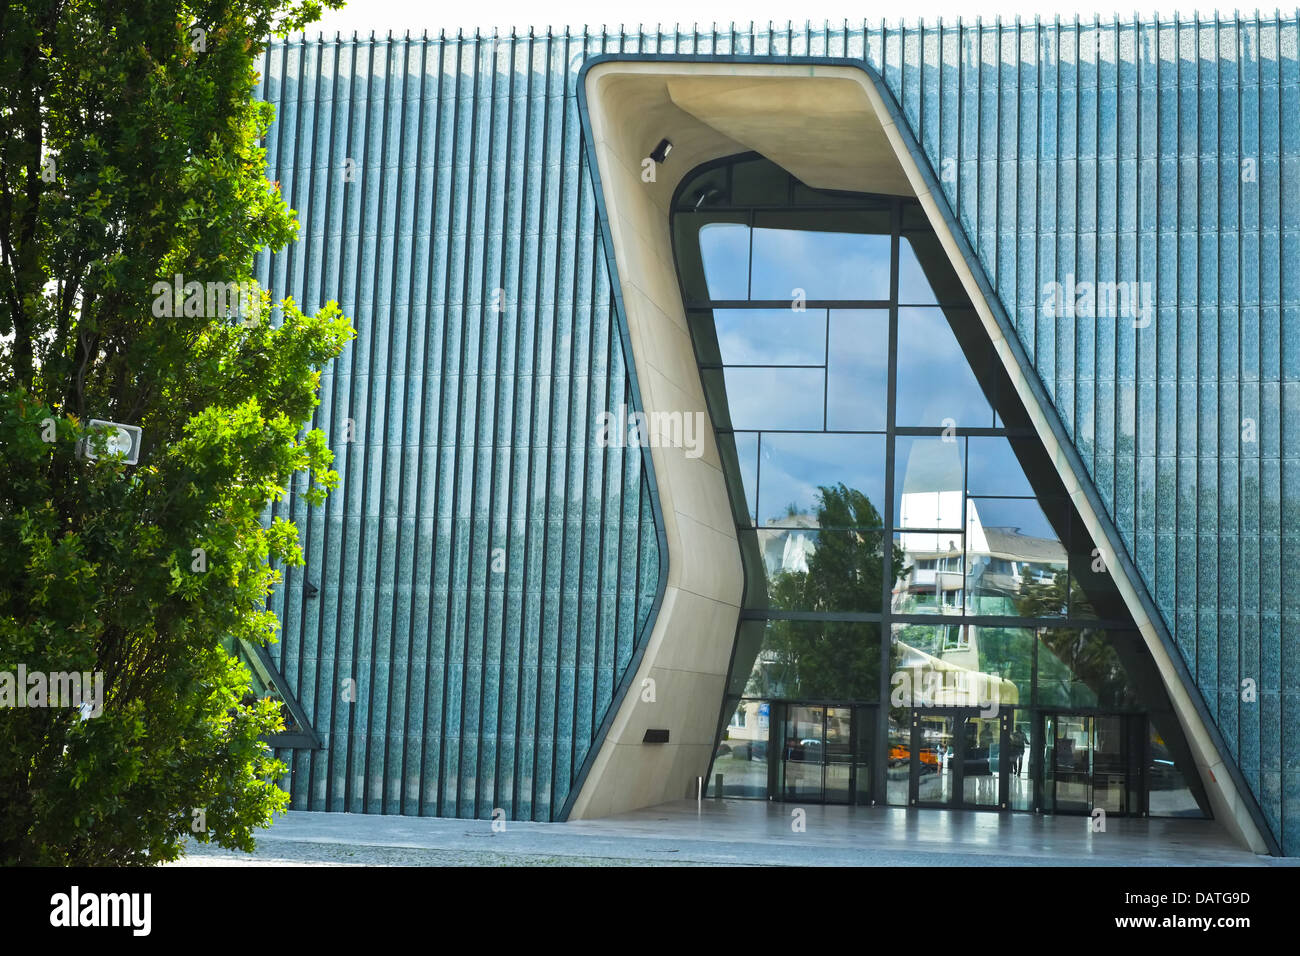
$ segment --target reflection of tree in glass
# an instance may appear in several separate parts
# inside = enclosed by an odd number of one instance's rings
[[[781,570],[768,583],[772,607],[820,612],[841,611],[877,612],[881,609],[885,536],[879,529],[882,523],[879,513],[864,493],[841,484],[819,487],[817,522],[818,528],[866,529],[824,532],[818,536],[815,551],[807,557],[807,571]],[[768,681],[780,696],[794,698],[877,699],[880,664],[878,642],[866,639],[872,625],[846,622],[773,620],[769,624],[765,644]],[[903,571],[903,550],[891,545],[891,582]]]
[[[1111,702],[1109,698],[1124,696],[1125,671],[1113,648],[1103,632],[1091,629],[1052,628],[1041,631],[1042,647],[1039,662],[1039,689],[1040,703],[1058,705],[1098,706],[1100,702]]]
[[[1025,574],[1022,580],[1019,593],[1013,599],[1017,617],[1060,617],[1067,613],[1066,601],[1068,573],[1065,569],[1057,569],[1051,581],[1040,581],[1037,575]]]
[[[1016,684],[1020,694],[1020,701],[1027,703],[1031,686],[1034,632],[1030,629],[990,627],[977,627],[975,641],[978,650],[979,672],[997,676]]]
[[[896,632],[898,640],[910,647],[929,655],[937,657],[941,655],[943,651],[944,637],[949,627],[942,625],[905,624],[900,626]]]

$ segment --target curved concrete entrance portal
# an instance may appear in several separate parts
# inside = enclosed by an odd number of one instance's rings
[[[588,150],[604,206],[602,223],[617,271],[617,287],[648,419],[708,415],[676,276],[670,230],[670,202],[682,177],[709,160],[753,150],[815,188],[916,196],[956,270],[1079,515],[1099,546],[1154,660],[1189,743],[1216,818],[1239,843],[1261,853],[1269,846],[1256,823],[1253,801],[1239,790],[1184,681],[1126,559],[1110,560],[1115,541],[1085,489],[1057,422],[1045,410],[990,302],[989,287],[968,261],[934,180],[874,79],[864,68],[843,64],[707,62],[686,58],[646,61],[604,59],[588,65],[578,90],[588,127]],[[739,611],[743,575],[733,517],[711,427],[700,454],[653,438],[650,443],[668,544],[668,578],[662,606],[639,666],[571,810],[570,819],[607,816],[682,798],[709,769]],[[672,143],[669,155],[658,162],[649,156],[664,139]],[[668,731],[667,743],[646,743],[651,730]],[[1018,833],[1032,823],[988,824]],[[767,813],[762,804],[736,813]],[[1167,824],[1133,821],[1158,831]]]

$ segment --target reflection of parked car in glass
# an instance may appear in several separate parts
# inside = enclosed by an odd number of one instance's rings
[[[936,749],[929,747],[922,747],[919,752],[920,767],[921,773],[930,773],[937,772],[939,768],[939,755]],[[905,765],[910,762],[911,756],[910,747],[894,743],[890,750],[890,765]]]
[[[733,759],[742,760],[767,760],[767,741],[747,741],[736,743],[724,752],[725,744],[719,747],[716,756],[723,756],[730,755]]]
[[[801,759],[806,762],[848,763],[854,760],[849,742],[843,739],[803,738],[798,741],[798,747],[802,753]]]
[[[819,759],[825,748],[825,742],[817,738],[804,738],[799,741],[800,746],[804,751],[805,759]]]

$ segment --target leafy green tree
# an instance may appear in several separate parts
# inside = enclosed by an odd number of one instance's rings
[[[807,558],[808,571],[786,570],[774,576],[768,593],[774,608],[819,612],[840,611],[880,612],[887,536],[876,530],[882,523],[879,512],[864,493],[841,484],[820,487],[816,521],[821,529],[858,529],[825,531],[817,539],[815,551]],[[769,676],[779,686],[780,696],[834,699],[862,699],[875,696],[880,670],[879,645],[864,640],[864,625],[833,621],[803,622],[776,620],[769,623],[767,642],[773,656]],[[903,570],[903,551],[890,543],[891,583]]]
[[[320,369],[343,350],[352,330],[333,302],[313,316],[260,290],[237,308],[220,301],[225,284],[251,282],[256,250],[281,247],[296,236],[297,222],[266,175],[263,139],[273,111],[251,97],[266,37],[296,29],[320,16],[321,3],[301,0],[18,0],[0,6],[0,583],[0,672],[102,672],[102,715],[86,719],[74,707],[0,708],[0,863],[135,864],[174,859],[186,836],[248,850],[253,832],[288,802],[276,782],[283,769],[260,738],[281,726],[273,702],[244,702],[250,673],[223,648],[223,640],[271,641],[278,624],[265,603],[281,564],[302,563],[294,526],[263,517],[299,470],[308,472],[307,500],[318,505],[337,479],[323,434],[301,427],[313,416]],[[104,429],[86,427],[95,417],[143,428],[138,465],[107,454]],[[86,438],[97,459],[76,452]]]

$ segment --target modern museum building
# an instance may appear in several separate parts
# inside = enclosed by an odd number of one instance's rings
[[[1257,853],[1300,854],[1300,596],[1285,575],[1300,568],[1300,33],[1295,15],[1231,19],[837,24],[291,39],[267,49],[256,94],[277,108],[266,142],[268,172],[299,217],[299,241],[258,261],[259,281],[310,310],[337,299],[358,336],[323,373],[315,425],[327,434],[341,482],[320,508],[292,493],[274,512],[297,523],[307,564],[289,569],[270,601],[282,624],[277,644],[241,649],[262,692],[284,700],[287,730],[274,739],[294,809],[546,821],[604,816],[690,797],[895,808],[927,820],[927,809],[1208,819]]]

